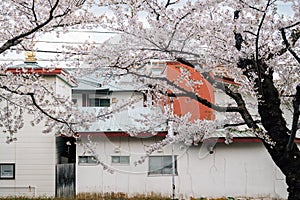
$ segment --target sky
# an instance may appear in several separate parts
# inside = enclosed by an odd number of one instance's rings
[[[55,53],[47,52],[49,53],[38,52],[41,51],[60,51],[63,44],[64,45],[81,44],[87,41],[94,42],[97,44],[99,44],[110,38],[112,35],[103,30],[98,29],[94,31],[88,30],[75,30],[68,32],[70,33],[63,34],[58,38],[56,37],[56,33],[48,33],[39,38],[36,42],[36,46],[35,46],[38,51],[36,52],[36,56],[38,63],[42,66],[50,66],[49,60],[54,59]],[[16,53],[15,51],[9,52],[4,56],[0,56],[0,63],[10,63],[13,65],[19,64],[24,62],[25,57],[25,53]]]

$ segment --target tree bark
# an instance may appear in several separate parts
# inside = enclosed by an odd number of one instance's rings
[[[276,164],[281,170],[286,177],[286,181],[288,188],[289,195],[288,199],[300,199],[300,160],[299,158],[300,154],[298,149],[296,145],[293,145],[292,149],[289,151],[287,147],[289,139],[289,134],[290,132],[286,125],[285,119],[283,118],[281,109],[280,108],[280,101],[278,92],[274,85],[273,81],[268,77],[264,77],[262,84],[262,90],[263,94],[262,100],[263,102],[259,103],[258,110],[261,117],[261,121],[268,134],[274,142],[276,142],[275,146],[272,146],[266,143],[265,144],[266,148],[270,154],[273,160]]]
[[[264,145],[275,163],[286,177],[286,182],[288,186],[287,190],[289,193],[288,200],[300,200],[300,153],[298,147],[294,144],[290,150],[287,147],[290,135],[290,131],[287,127],[286,121],[283,116],[283,113],[280,107],[281,103],[278,90],[276,88],[273,81],[273,73],[263,61],[256,62],[253,60],[245,60],[239,63],[241,68],[245,69],[245,75],[249,78],[253,78],[250,72],[255,71],[258,76],[255,80],[255,88],[257,88],[258,96],[258,111],[261,117],[261,122],[264,128],[267,132],[273,142],[275,142],[275,145],[272,145],[264,140]]]

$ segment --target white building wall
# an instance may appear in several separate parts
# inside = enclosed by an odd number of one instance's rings
[[[213,155],[200,146],[189,148],[182,144],[175,145],[175,154],[178,158],[178,175],[175,179],[176,191],[176,196],[187,199],[192,196],[195,197],[226,197],[230,196],[237,197],[263,197],[286,198],[287,196],[285,180],[283,175],[277,168],[264,148],[262,143],[234,143],[230,145],[226,145],[222,143],[218,143],[215,147]],[[139,193],[144,194],[153,192],[171,196],[172,193],[171,182],[171,176],[148,176],[148,159],[141,165],[135,166],[133,162],[138,160],[145,150],[145,146],[154,143],[155,139],[148,139],[121,137],[110,138],[94,136],[92,140],[97,143],[96,150],[101,160],[114,170],[114,174],[110,174],[99,165],[77,165],[77,193],[92,192],[120,192],[132,195]],[[124,166],[113,165],[111,162],[111,155],[130,155],[130,165]],[[160,152],[153,153],[153,155],[171,155],[171,149],[169,145]],[[80,156],[84,152],[82,146],[77,146],[77,155]],[[116,147],[120,149],[120,154],[114,151]],[[81,141],[85,142],[84,136]]]
[[[70,101],[72,96],[72,91],[69,84],[64,80],[63,80],[57,76],[55,76],[55,82],[56,90],[56,94],[61,95],[65,97],[69,97]]]
[[[55,145],[55,138],[53,134],[42,134],[43,125],[39,125],[34,128],[30,125],[31,116],[27,116],[25,119],[25,126],[17,135],[17,141],[9,144],[6,143],[5,135],[1,134],[0,137],[0,163],[15,163],[15,179],[13,180],[0,179],[0,196],[16,195],[35,196],[55,196],[55,166],[56,162]]]
[[[110,116],[104,120],[98,120],[92,123],[88,130],[84,129],[85,130],[78,130],[83,132],[102,131],[122,131],[127,132],[131,130],[131,128],[140,129],[138,130],[144,131],[147,127],[136,120],[138,119],[143,119],[142,115],[147,115],[150,113],[160,114],[158,113],[162,111],[158,107],[155,111],[148,107],[143,107],[143,94],[130,91],[116,91],[118,92],[113,92],[109,95],[102,95],[101,98],[109,98],[111,101],[111,107],[82,107],[82,94],[75,93],[72,95],[72,99],[76,99],[77,103],[77,107],[81,110],[88,113],[99,113],[104,109],[112,112],[113,107],[117,105],[127,105],[121,109],[117,111],[119,112],[115,112]],[[156,119],[156,121],[152,121],[154,125],[156,131],[160,131],[165,130],[165,124],[161,125],[162,123],[160,119]],[[129,104],[133,109],[129,108],[128,103],[128,100],[130,100],[130,97],[134,97],[138,99],[138,101]],[[90,90],[89,96],[92,98],[96,94],[92,94]]]
[[[5,134],[0,134],[0,163],[15,163],[15,179],[11,180],[5,179],[0,179],[0,196],[51,196],[55,196],[55,189],[56,165],[59,161],[58,155],[60,154],[60,149],[56,149],[56,142],[59,144],[55,137],[54,133],[48,134],[43,134],[42,131],[44,128],[44,124],[42,121],[39,125],[32,127],[30,122],[34,117],[25,113],[24,120],[24,126],[16,135],[17,141],[7,144]],[[48,76],[46,78],[47,82],[53,84],[54,93],[62,95],[68,95],[71,99],[71,86],[56,76]]]
[[[262,143],[233,143],[229,145],[222,143],[217,143],[213,154],[209,154],[206,148],[200,146],[196,147],[187,147],[182,144],[175,145],[175,153],[178,157],[178,174],[175,178],[176,192],[176,196],[188,199],[192,196],[195,197],[263,197],[286,198],[287,196],[285,177],[273,162]],[[130,195],[138,194],[145,194],[153,192],[171,196],[172,192],[171,181],[171,176],[148,176],[148,159],[141,165],[135,166],[134,162],[144,155],[147,146],[161,139],[147,138],[112,137],[110,138],[104,137],[91,133],[92,141],[97,143],[96,147],[96,151],[101,161],[108,165],[110,169],[114,169],[114,174],[110,174],[99,165],[81,165],[77,163],[77,182],[77,193],[92,192],[97,192],[101,193],[110,192],[119,192],[126,193]],[[91,130],[102,131],[124,131],[124,127],[120,124],[131,124],[130,117],[136,115],[128,111],[115,114],[112,118],[105,121],[95,123]],[[216,90],[215,102],[219,105],[224,106],[236,106],[234,102],[225,95]],[[111,155],[126,155],[130,156],[130,165],[115,165],[111,163]],[[129,98],[128,92],[113,92],[110,98],[124,99]],[[251,114],[256,115],[255,99],[249,97],[246,102],[254,105],[248,107]],[[170,145],[160,152],[156,152],[151,155],[171,155]],[[77,145],[77,156],[83,155],[84,150],[81,145]],[[216,112],[216,118],[221,119],[225,117],[223,113]],[[145,109],[140,101],[135,110]],[[80,102],[81,95],[76,94],[73,97],[79,98],[77,102]],[[82,136],[82,142],[86,143],[86,138]],[[122,150],[118,153],[114,152],[116,148]],[[82,108],[85,110],[96,109],[94,108]]]

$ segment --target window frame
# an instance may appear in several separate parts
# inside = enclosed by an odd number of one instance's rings
[[[111,164],[114,165],[130,165],[130,156],[126,155],[112,155],[111,158]],[[124,157],[128,158],[128,162],[121,162],[122,159],[120,158],[126,158]],[[113,162],[114,158],[113,160],[114,156],[116,159],[118,157],[119,158],[119,162]]]
[[[81,155],[83,156],[78,156],[78,165],[85,166],[87,166],[92,165],[92,166],[100,164],[96,161],[98,160],[94,157],[96,156],[86,155]],[[87,162],[82,162],[80,161],[84,158],[88,159],[87,160]],[[89,161],[93,161],[94,162],[89,162]]]
[[[88,107],[110,107],[111,105],[111,99],[109,98],[100,98],[97,97],[93,98],[88,98]]]
[[[156,155],[152,156],[149,156],[148,161],[148,176],[171,176],[173,175],[172,162],[171,160],[171,163],[166,163],[167,159],[171,159],[172,161],[172,155]],[[151,169],[151,159],[153,159],[154,158],[159,158],[161,159],[160,166],[157,168],[159,169]],[[175,165],[175,176],[178,176],[177,156],[178,155],[174,155]],[[169,173],[166,172],[169,170],[171,170],[171,172]],[[156,173],[159,171],[161,173]]]
[[[0,179],[3,180],[3,179],[10,180],[14,180],[15,178],[15,163],[0,163]],[[7,176],[9,177],[5,176],[3,178],[3,175],[2,166],[12,166],[12,176]]]

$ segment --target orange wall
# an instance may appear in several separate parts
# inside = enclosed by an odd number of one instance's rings
[[[206,81],[200,73],[195,71],[195,69],[189,66],[182,64],[178,62],[167,62],[166,73],[167,78],[172,81],[177,81],[180,74],[180,68],[183,67],[188,70],[189,70],[190,74],[189,78],[193,80],[202,81],[203,84],[199,84],[191,86],[187,85],[188,81],[184,80],[176,84],[188,91],[193,91],[201,97],[213,103],[214,103],[214,90],[212,86]],[[204,120],[205,119],[211,120],[215,118],[213,110],[203,105],[197,101],[192,99],[188,97],[178,97],[174,99],[174,115],[182,115],[186,114],[190,112],[191,116],[190,120],[192,121],[198,119]]]

